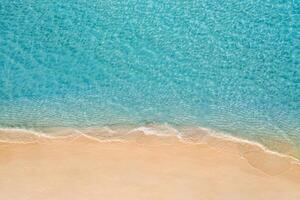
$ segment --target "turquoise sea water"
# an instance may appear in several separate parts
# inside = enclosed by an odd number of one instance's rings
[[[78,0],[44,1],[22,0],[17,1],[1,0],[0,5],[0,127],[38,128],[43,127],[82,127],[130,124],[141,125],[149,123],[166,123],[176,126],[186,125],[207,127],[252,140],[261,140],[272,136],[293,146],[300,146],[300,2],[293,0],[240,0],[142,1],[116,1]]]

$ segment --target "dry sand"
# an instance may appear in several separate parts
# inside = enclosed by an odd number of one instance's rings
[[[255,199],[272,200],[277,199],[300,200],[300,165],[293,159],[264,151],[261,147],[249,144],[242,144],[235,141],[224,140],[211,137],[206,144],[183,142],[173,136],[167,137],[138,134],[134,134],[123,141],[98,141],[82,135],[63,139],[50,139],[40,138],[30,143],[25,144],[0,142],[0,200],[39,199],[47,200],[66,199],[78,200],[109,199],[140,200],[147,199],[151,200],[180,199],[189,200],[228,199],[232,200]]]

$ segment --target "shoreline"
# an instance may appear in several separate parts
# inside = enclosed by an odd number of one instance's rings
[[[266,151],[261,146],[250,143],[221,138],[211,135],[201,135],[191,137],[181,138],[169,129],[159,127],[161,132],[160,136],[153,133],[151,127],[147,130],[137,129],[128,133],[128,130],[120,129],[116,132],[91,129],[85,130],[87,134],[79,133],[70,135],[71,129],[59,133],[58,130],[53,131],[59,134],[54,137],[48,137],[34,132],[28,138],[29,131],[17,129],[6,129],[6,135],[12,137],[27,135],[27,143],[16,143],[0,142],[0,199],[100,199],[160,199],[281,199],[300,199],[300,163],[290,157]],[[0,137],[4,137],[4,129],[0,129]],[[127,132],[126,137],[119,137]]]
[[[225,142],[236,143],[243,145],[250,145],[258,148],[270,154],[273,154],[280,157],[286,157],[300,164],[300,158],[289,154],[273,150],[258,142],[227,134],[215,131],[211,129],[203,127],[194,127],[183,126],[180,130],[166,124],[157,125],[156,124],[145,126],[133,126],[135,125],[108,127],[109,126],[81,128],[63,127],[44,128],[39,130],[20,128],[6,128],[0,127],[0,143],[17,143],[25,144],[35,142],[38,140],[43,141],[43,139],[63,139],[72,137],[84,136],[100,142],[111,141],[125,141],[133,135],[137,134],[148,135],[152,135],[162,137],[176,137],[182,142],[201,144],[207,144],[206,139],[211,139],[220,140]]]

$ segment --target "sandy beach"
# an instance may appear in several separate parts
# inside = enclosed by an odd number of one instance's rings
[[[223,140],[211,137],[206,144],[202,144],[190,142],[183,142],[173,136],[167,137],[139,134],[133,134],[125,140],[119,141],[115,140],[105,141],[96,140],[84,135],[80,135],[57,139],[37,138],[33,141],[26,143],[16,143],[0,142],[0,199],[31,199],[122,199],[202,199],[286,199],[293,200],[300,199],[300,166],[294,159],[267,152],[259,146],[239,143],[235,141]]]

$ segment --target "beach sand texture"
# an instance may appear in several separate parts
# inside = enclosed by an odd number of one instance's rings
[[[205,143],[184,142],[174,136],[162,136],[141,134],[139,130],[120,140],[98,140],[86,135],[73,135],[54,139],[38,136],[32,136],[31,140],[26,143],[14,142],[0,142],[0,199],[74,199],[150,199],[198,199],[284,199],[295,200],[300,199],[300,166],[297,160],[289,157],[266,151],[259,146],[210,136],[206,136]],[[14,130],[6,131],[2,130],[0,135],[17,132],[21,130]]]

